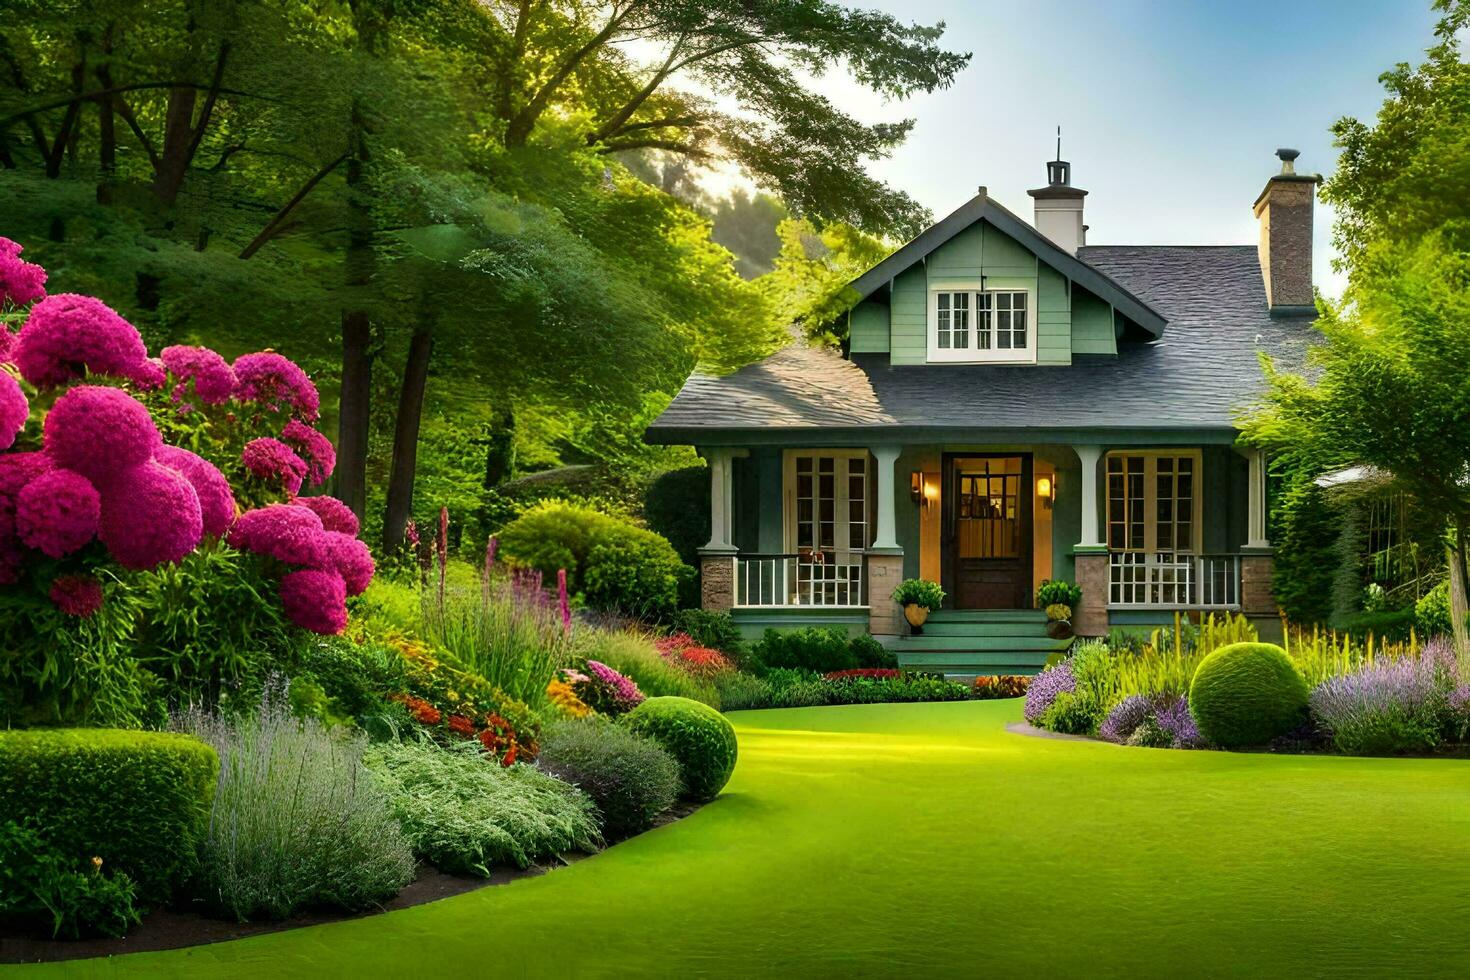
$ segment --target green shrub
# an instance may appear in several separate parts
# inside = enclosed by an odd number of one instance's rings
[[[560,569],[566,569],[569,589],[593,608],[652,618],[666,618],[676,611],[680,583],[694,574],[664,538],[652,532],[584,506],[556,500],[537,505],[502,530],[500,536],[501,554],[513,564],[536,569],[552,580]]]
[[[291,695],[296,698],[298,688],[314,683],[325,699],[325,711],[311,713],[324,720],[337,722],[351,719],[359,722],[383,716],[386,708],[384,697],[389,693],[405,690],[408,683],[406,663],[399,652],[370,639],[354,640],[341,637],[318,637],[306,644],[301,652],[298,670],[291,683]]]
[[[611,630],[578,628],[573,637],[575,659],[579,661],[593,660],[603,663],[635,681],[643,694],[650,697],[668,696],[687,697],[719,709],[721,702],[714,685],[693,676],[663,658],[659,653],[651,636],[639,630]]]
[[[219,766],[214,750],[195,739],[176,734],[100,729],[50,729],[0,732],[0,823],[30,821],[46,830],[48,844],[63,856],[101,857],[107,869],[125,874],[136,883],[142,902],[166,902],[175,885],[194,870],[197,846],[205,834]]]
[[[1424,639],[1452,634],[1452,617],[1449,579],[1444,579],[1418,600],[1415,609],[1415,622],[1420,637]]]
[[[873,636],[865,633],[854,637],[848,643],[858,668],[893,669],[898,666],[896,655],[887,649]]]
[[[1147,716],[1129,736],[1125,743],[1130,746],[1154,748],[1172,748],[1174,744],[1173,736],[1161,727],[1153,714]]]
[[[682,610],[673,618],[673,630],[690,636],[699,646],[717,650],[738,661],[745,650],[745,643],[731,614],[696,608]]]
[[[764,678],[741,672],[727,672],[716,676],[715,685],[719,696],[721,709],[726,711],[767,708],[772,706],[772,689],[768,678]]]
[[[606,719],[591,718],[552,725],[543,735],[537,767],[585,792],[598,807],[605,837],[616,839],[643,831],[678,799],[681,772],[675,759],[658,744]]]
[[[77,939],[91,935],[120,937],[141,919],[136,903],[136,886],[125,873],[108,871],[98,859],[61,853],[49,845],[35,828],[12,821],[0,822],[0,926],[28,930],[46,928],[53,938]]]
[[[1364,612],[1351,617],[1342,623],[1342,630],[1358,641],[1365,641],[1370,634],[1377,640],[1396,642],[1404,642],[1408,640],[1411,629],[1415,626],[1416,610],[1410,607],[1402,609],[1389,609],[1373,612]]]
[[[900,605],[906,606],[912,604],[933,611],[941,608],[946,594],[938,583],[921,579],[905,579],[892,594],[893,601]]]
[[[635,732],[652,738],[665,748],[679,764],[684,795],[701,802],[714,799],[728,781],[735,766],[738,748],[733,726],[719,712],[699,702],[677,697],[649,698],[626,716],[626,722]]]
[[[858,667],[857,660],[845,631],[839,627],[807,627],[793,630],[766,629],[753,654],[759,664],[768,669],[791,669],[820,674]]]
[[[326,731],[315,719],[296,719],[281,701],[266,699],[253,717],[228,719],[192,711],[179,724],[213,746],[220,759],[219,783],[195,885],[197,896],[210,908],[243,921],[262,915],[278,920],[308,906],[363,910],[392,897],[414,877],[415,864],[389,801],[363,767],[364,739]]]
[[[696,565],[699,550],[710,538],[710,473],[708,467],[702,464],[665,472],[652,481],[645,494],[644,515],[650,528],[667,539],[684,562]]]
[[[472,742],[442,747],[428,741],[379,743],[370,749],[366,761],[386,792],[413,852],[445,872],[489,877],[495,865],[513,864],[521,869],[569,850],[596,851],[602,844],[593,803],[583,792],[527,765],[504,768],[482,754]]]
[[[1343,525],[1343,513],[1329,503],[1327,493],[1314,482],[1318,472],[1312,471],[1310,475],[1294,476],[1294,481],[1278,496],[1272,517],[1275,527],[1270,536],[1276,544],[1272,577],[1272,594],[1290,622],[1301,625],[1326,624],[1332,615],[1335,571],[1341,563],[1338,559],[1337,544]]]
[[[1098,722],[1098,710],[1096,701],[1080,691],[1060,692],[1041,717],[1040,727],[1052,731],[1065,734],[1089,735],[1095,732]]]
[[[1036,599],[1036,607],[1043,609],[1052,605],[1061,604],[1075,609],[1082,599],[1082,590],[1075,584],[1062,580],[1048,580],[1043,581],[1037,590]]]
[[[1272,644],[1243,642],[1223,646],[1202,659],[1196,671],[1189,692],[1189,707],[1202,736],[1210,743],[1226,748],[1261,745],[1298,727],[1306,716],[1310,693],[1308,685],[1283,649]]]

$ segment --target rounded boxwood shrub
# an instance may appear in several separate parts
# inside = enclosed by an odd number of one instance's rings
[[[613,840],[642,831],[677,801],[680,785],[680,767],[673,757],[655,741],[605,719],[591,718],[554,724],[543,733],[537,767],[580,789],[592,799],[601,814],[604,836]]]
[[[658,697],[646,700],[626,716],[625,722],[636,733],[652,738],[671,754],[679,764],[684,795],[702,803],[714,799],[728,781],[734,769],[738,748],[734,729],[728,720],[716,710],[699,702],[679,697]]]
[[[1228,748],[1264,744],[1298,727],[1305,717],[1310,695],[1309,687],[1282,647],[1267,643],[1243,642],[1224,646],[1205,657],[1198,666],[1189,691],[1189,707],[1202,735],[1209,743]]]
[[[104,868],[123,873],[136,882],[143,902],[166,901],[172,887],[193,870],[199,843],[205,833],[219,769],[216,751],[197,739],[179,734],[106,729],[36,729],[0,732],[0,822],[30,820],[44,829],[49,844],[62,854],[103,858]]]

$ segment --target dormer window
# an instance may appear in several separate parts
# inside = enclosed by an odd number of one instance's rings
[[[945,286],[931,291],[928,352],[930,361],[983,362],[1034,362],[1036,358],[1035,333],[1030,320],[1032,301],[1029,290],[999,289],[961,289]]]

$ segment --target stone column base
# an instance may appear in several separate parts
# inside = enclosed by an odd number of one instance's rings
[[[734,594],[734,576],[735,556],[733,552],[727,553],[711,552],[700,555],[701,595],[701,606],[706,610],[718,612],[729,612],[733,606]]]
[[[891,597],[903,578],[903,553],[869,553],[866,558],[866,566],[869,612],[869,632],[874,635],[899,635],[905,632],[906,621],[901,608]]]
[[[1073,611],[1072,625],[1075,633],[1083,637],[1106,637],[1109,631],[1109,621],[1107,607],[1109,591],[1109,555],[1104,553],[1078,553],[1074,555],[1076,583],[1082,592],[1082,600]]]
[[[1240,596],[1242,612],[1249,617],[1277,617],[1280,612],[1271,587],[1274,569],[1274,558],[1268,554],[1248,555],[1241,556],[1241,569]]]

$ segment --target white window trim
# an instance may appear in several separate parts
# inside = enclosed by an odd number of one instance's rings
[[[952,363],[1012,363],[1035,364],[1038,356],[1038,317],[1036,307],[1036,291],[1033,286],[958,280],[929,284],[927,323],[927,358],[929,362]],[[1027,346],[1023,348],[1004,350],[993,347],[987,350],[938,348],[938,294],[956,292],[985,293],[1024,293],[1026,297],[1026,324]],[[979,326],[978,315],[978,302],[972,300],[970,310],[970,335],[973,343]]]
[[[854,459],[864,459],[864,507],[865,515],[864,548],[854,549],[846,542],[839,543],[835,541],[833,550],[841,559],[862,556],[871,545],[873,530],[875,468],[868,449],[803,449],[786,451],[783,460],[783,527],[784,551],[788,554],[797,554],[796,460],[800,457],[829,457],[844,461]],[[847,470],[844,462],[835,481],[836,499],[833,510],[845,510],[848,502],[848,492],[846,484]]]

